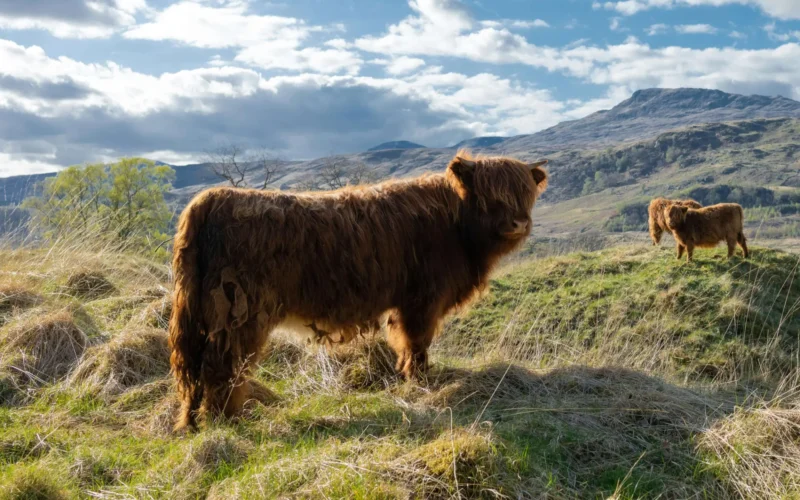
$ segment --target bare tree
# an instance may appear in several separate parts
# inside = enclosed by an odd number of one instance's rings
[[[300,181],[297,185],[299,189],[308,191],[319,190],[334,190],[342,188],[349,185],[358,185],[373,182],[377,177],[374,171],[365,164],[360,162],[356,163],[348,163],[347,159],[329,157],[324,159],[322,165],[315,176],[308,177]]]
[[[251,187],[247,177],[259,174],[263,175],[263,182],[259,184],[260,189],[266,189],[278,172],[279,160],[265,148],[261,148],[254,150],[249,150],[241,144],[229,143],[206,152],[207,160],[215,174],[235,187]]]

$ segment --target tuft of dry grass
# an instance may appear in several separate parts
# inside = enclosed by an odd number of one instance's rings
[[[42,303],[43,299],[40,295],[34,292],[25,286],[15,285],[5,285],[0,288],[0,315],[12,315],[17,313],[22,310],[28,309]]]
[[[116,335],[109,342],[89,348],[82,360],[70,377],[70,384],[85,384],[97,388],[102,394],[111,395],[120,393],[128,389],[168,375],[169,371],[169,351],[166,333],[162,330],[153,328],[140,328],[128,330]]]
[[[38,385],[53,382],[67,375],[78,362],[89,343],[85,325],[80,316],[80,308],[69,307],[55,312],[34,309],[5,326],[0,334],[0,354],[2,354],[2,364],[27,383]]]
[[[96,271],[80,271],[71,275],[67,278],[66,287],[68,293],[77,297],[91,300],[109,296],[113,294],[117,291],[115,286],[108,280],[104,274]]]
[[[701,435],[698,445],[710,467],[721,477],[732,492],[743,498],[761,499],[786,498],[800,498],[800,400],[787,405],[780,403],[763,403],[754,407],[740,407],[732,414],[716,423]]]
[[[169,321],[172,311],[172,301],[170,296],[164,296],[154,300],[147,305],[137,319],[149,326],[162,329],[168,329]]]
[[[499,457],[496,438],[491,435],[480,432],[470,432],[464,429],[458,429],[448,432],[397,459],[391,468],[399,472],[422,498],[448,498],[465,496],[471,498],[490,497],[492,492],[504,489],[508,491],[511,485],[504,473],[502,461]]]

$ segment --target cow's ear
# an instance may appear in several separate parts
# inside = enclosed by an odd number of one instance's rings
[[[548,184],[548,175],[546,171],[541,167],[547,164],[548,160],[543,160],[537,161],[527,165],[530,169],[537,186],[540,193],[546,189]]]
[[[466,186],[471,186],[475,169],[477,164],[475,161],[463,158],[459,156],[455,156],[448,166],[449,170]]]

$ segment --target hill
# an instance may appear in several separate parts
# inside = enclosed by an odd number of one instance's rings
[[[581,119],[562,123],[538,133],[508,139],[502,143],[503,149],[511,152],[522,151],[534,148],[546,148],[569,145],[600,146],[650,137],[668,130],[699,124],[763,118],[800,118],[800,102],[783,97],[747,96],[706,89],[679,88],[675,89],[649,89],[636,91],[631,97],[607,111],[600,111]]]
[[[551,184],[537,211],[537,234],[554,237],[584,231],[615,232],[642,230],[645,204],[649,196],[695,196],[707,203],[726,201],[742,202],[749,209],[749,228],[764,230],[758,237],[781,238],[800,238],[800,225],[796,197],[800,182],[797,153],[800,142],[800,103],[781,97],[745,96],[703,89],[649,89],[635,92],[629,99],[610,109],[533,134],[508,138],[491,136],[468,139],[451,148],[428,148],[405,141],[387,142],[364,152],[300,162],[281,162],[272,186],[287,189],[306,184],[330,164],[367,166],[375,178],[406,177],[443,169],[458,149],[464,147],[488,154],[508,154],[524,160],[550,158]],[[197,192],[219,181],[208,164],[176,167],[177,177],[170,201],[178,208]],[[18,204],[44,176],[26,176],[0,179],[0,205]]]
[[[164,264],[61,242],[57,248],[0,252],[0,399],[0,498],[138,497],[195,498],[317,497],[322,490],[327,498],[489,498],[504,497],[593,498],[791,498],[800,494],[797,383],[799,281],[792,279],[798,257],[756,247],[752,261],[722,261],[720,251],[703,251],[692,266],[676,263],[667,250],[636,246],[508,264],[474,308],[449,322],[432,353],[434,367],[422,383],[403,383],[394,376],[392,353],[378,337],[330,353],[277,337],[256,378],[277,395],[274,405],[252,407],[241,421],[212,423],[196,435],[174,436],[169,429],[177,405],[169,373],[165,325],[169,271]]]
[[[386,142],[373,147],[368,149],[367,151],[377,151],[393,149],[410,149],[425,148],[425,146],[415,143],[408,141],[400,140],[402,141],[396,141]]]

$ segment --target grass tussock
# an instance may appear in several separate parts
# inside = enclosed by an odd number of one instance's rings
[[[40,385],[53,382],[65,376],[74,368],[88,346],[87,325],[79,308],[68,308],[57,311],[34,310],[6,325],[0,333],[0,354],[2,354],[2,364],[13,373],[31,384]]]
[[[39,305],[43,301],[42,297],[24,286],[15,285],[0,286],[0,315],[13,315],[23,310]]]
[[[169,372],[169,351],[166,332],[155,328],[140,328],[127,330],[115,336],[109,342],[89,348],[83,359],[73,372],[70,378],[71,384],[83,384],[91,386],[106,394],[114,395],[133,387],[142,385],[155,379],[166,377]]]
[[[117,290],[113,283],[107,279],[105,275],[99,272],[93,271],[82,271],[69,275],[66,282],[66,288],[69,293],[77,297],[90,300],[105,297],[114,294]]]
[[[792,404],[765,404],[750,408],[737,408],[735,412],[717,423],[703,434],[699,442],[699,446],[713,470],[722,478],[726,478],[731,492],[744,498],[764,499],[779,498],[800,498],[800,402]]]

